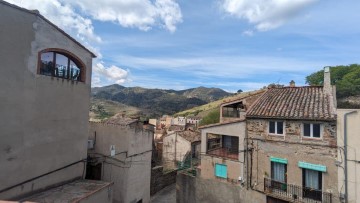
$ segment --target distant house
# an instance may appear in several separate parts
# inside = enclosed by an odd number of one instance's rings
[[[187,159],[198,159],[200,154],[200,133],[192,131],[179,131],[181,132],[176,132],[166,135],[163,139],[163,157],[162,157],[164,169],[172,169],[177,168],[179,164]]]
[[[195,124],[193,125],[198,126],[200,121],[201,121],[201,117],[191,116],[190,116],[186,118],[186,123],[189,124]]]
[[[113,198],[115,202],[150,202],[150,188],[151,164],[153,137],[153,125],[145,125],[137,120],[119,117],[104,123],[98,123],[90,122],[89,140],[92,144],[89,148],[88,152],[90,163],[87,169],[87,178],[92,179],[113,182],[114,184],[113,188],[114,192]]]
[[[0,38],[0,58],[1,62],[0,75],[0,104],[1,108],[0,141],[0,199],[40,202],[49,202],[53,201],[66,202],[70,199],[76,199],[80,202],[112,202],[112,184],[107,182],[83,180],[87,154],[87,140],[91,83],[92,59],[96,56],[81,44],[36,11],[27,10],[0,0],[1,25]],[[65,189],[67,193],[56,187],[60,185]]]

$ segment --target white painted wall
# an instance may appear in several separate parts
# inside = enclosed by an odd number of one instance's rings
[[[360,110],[350,109],[337,109],[337,143],[339,147],[344,147],[344,114],[352,111],[356,111],[356,113],[348,115],[347,133],[348,145],[348,160],[355,160],[360,161]],[[348,197],[349,203],[360,203],[360,164],[353,161],[348,161]],[[341,193],[345,194],[344,170],[339,167],[338,174],[338,187]],[[344,166],[344,155],[343,150],[339,150],[338,160],[342,163],[343,168]]]

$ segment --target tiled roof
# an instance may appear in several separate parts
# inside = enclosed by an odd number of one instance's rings
[[[287,119],[310,120],[336,120],[336,115],[332,99],[329,95],[325,93],[323,87],[315,86],[306,86],[304,87],[291,87],[275,88],[269,89],[251,106],[246,115],[247,118],[272,118]]]
[[[178,132],[178,135],[182,137],[190,142],[194,142],[202,140],[201,139],[201,137],[200,132],[194,131],[181,131],[183,132]]]

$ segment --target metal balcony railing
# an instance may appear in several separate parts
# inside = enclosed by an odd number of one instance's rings
[[[290,200],[293,202],[316,203],[332,203],[332,194],[327,192],[323,192],[323,191],[305,187],[289,184],[281,182],[266,178],[264,178],[264,192],[272,196],[286,200]]]

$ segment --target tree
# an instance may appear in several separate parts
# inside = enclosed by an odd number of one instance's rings
[[[332,85],[336,85],[337,89],[337,97],[340,98],[348,97],[349,96],[360,95],[360,65],[358,64],[350,64],[352,65],[344,66],[338,66],[330,67],[331,73],[331,83]],[[320,70],[306,77],[306,83],[310,85],[323,85],[323,74],[324,74],[323,70]]]

